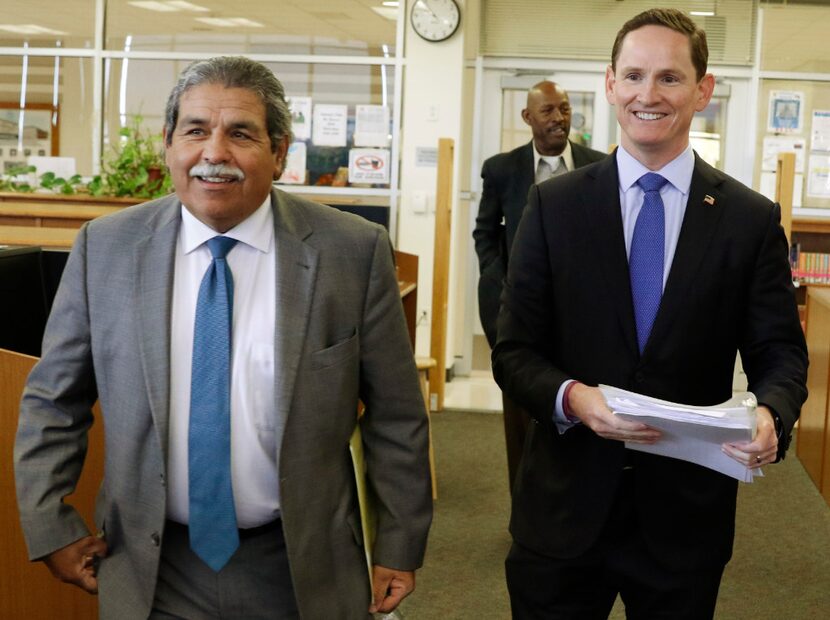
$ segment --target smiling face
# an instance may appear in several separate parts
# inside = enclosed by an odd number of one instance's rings
[[[652,170],[659,169],[679,155],[688,145],[691,122],[695,113],[704,109],[711,98],[714,87],[714,77],[707,73],[698,81],[691,57],[689,38],[685,35],[662,26],[648,25],[630,32],[626,35],[615,63],[616,71],[609,66],[606,73],[606,95],[609,102],[616,107],[616,115],[622,131],[621,145],[639,161]]]
[[[227,88],[220,84],[208,83],[193,87],[183,93],[180,100],[178,119],[170,137],[165,135],[166,159],[177,195],[188,210],[198,219],[218,232],[225,232],[251,215],[263,202],[269,193],[275,176],[280,172],[287,148],[287,138],[281,141],[274,153],[267,130],[264,105],[255,93],[243,88]]]
[[[552,156],[561,154],[566,145],[570,130],[571,116],[571,109],[568,95],[563,89],[553,82],[543,81],[531,88],[528,94],[527,106],[522,112],[522,118],[532,129],[533,139],[537,150],[541,155]]]

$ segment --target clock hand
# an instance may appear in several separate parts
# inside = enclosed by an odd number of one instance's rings
[[[438,17],[432,9],[426,0],[418,0],[418,4],[419,4],[427,9],[432,16],[434,20],[439,21],[440,21]]]

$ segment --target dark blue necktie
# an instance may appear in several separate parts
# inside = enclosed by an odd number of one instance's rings
[[[233,278],[225,257],[237,241],[228,237],[218,236],[206,241],[213,258],[200,286],[195,318],[188,447],[189,465],[189,535],[191,548],[213,571],[219,571],[227,562],[239,546],[239,540],[231,480],[230,371],[232,315],[233,305]]]
[[[640,353],[644,350],[659,308],[663,287],[665,220],[664,205],[659,192],[667,180],[659,174],[647,173],[636,182],[644,192],[643,204],[636,222],[632,239],[629,260],[631,288],[634,306],[637,335]]]

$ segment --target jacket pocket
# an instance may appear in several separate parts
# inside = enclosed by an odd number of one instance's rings
[[[310,357],[311,368],[314,370],[328,368],[342,363],[357,355],[359,351],[359,340],[357,331],[355,328],[353,335],[329,347],[313,352]]]

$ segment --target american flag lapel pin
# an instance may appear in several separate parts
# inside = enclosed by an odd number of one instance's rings
[[[707,194],[704,198],[704,202],[709,205],[714,205],[715,203],[715,198],[712,196]]]

